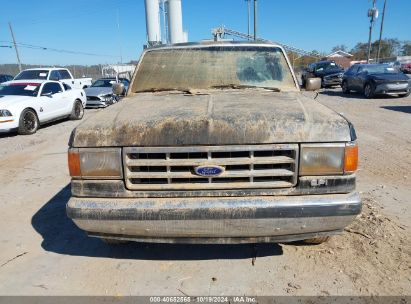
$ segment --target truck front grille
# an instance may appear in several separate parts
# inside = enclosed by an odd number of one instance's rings
[[[298,144],[280,144],[278,145],[221,146],[168,147],[127,147],[123,149],[123,159],[126,185],[129,190],[195,190],[234,189],[263,188],[283,188],[295,186],[297,181],[298,155]],[[195,168],[199,166],[220,166],[226,170],[219,176],[209,177],[200,176],[195,173]]]

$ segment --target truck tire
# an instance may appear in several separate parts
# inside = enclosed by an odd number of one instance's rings
[[[343,81],[341,86],[342,88],[342,90],[343,94],[350,94],[351,90],[350,90],[346,81]]]
[[[318,237],[304,240],[302,241],[306,244],[309,244],[314,245],[323,243],[328,241],[331,238],[328,236],[324,236],[322,237]]]
[[[83,118],[84,114],[84,108],[82,103],[80,100],[76,100],[74,103],[72,111],[70,115],[70,119],[73,120],[80,120]]]
[[[36,133],[39,127],[39,121],[37,116],[35,112],[31,109],[24,109],[19,119],[18,134],[23,135],[30,135]]]

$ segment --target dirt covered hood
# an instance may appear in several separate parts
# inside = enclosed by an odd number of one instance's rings
[[[126,98],[121,102],[94,115],[84,122],[74,130],[69,144],[78,147],[122,146],[155,146],[200,145],[252,144],[273,143],[327,142],[350,141],[350,132],[348,122],[335,112],[298,92],[292,93],[279,93],[266,91],[248,90],[232,90],[228,91],[213,91],[205,95],[193,95],[178,93],[142,93]]]

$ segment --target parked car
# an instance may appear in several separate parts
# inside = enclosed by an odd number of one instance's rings
[[[344,69],[336,64],[334,61],[321,61],[314,63],[310,64],[307,69],[304,70],[301,77],[302,79],[302,84],[304,88],[308,78],[314,78],[316,77],[321,78],[322,87],[326,87],[337,86],[341,85],[342,78],[344,71]]]
[[[0,83],[2,83],[13,80],[13,76],[5,74],[0,74]]]
[[[397,70],[398,72],[401,68],[401,63],[398,61],[390,61],[388,62],[381,62],[381,64],[385,64]]]
[[[79,120],[83,117],[86,100],[84,91],[80,89],[71,89],[68,85],[53,81],[33,80],[29,81],[14,81],[0,85],[0,132],[9,132],[17,130],[19,134],[25,135],[34,134],[41,125],[48,122],[70,117],[70,119]]]
[[[151,48],[144,50],[126,96],[121,102],[97,113],[75,128],[70,138],[68,155],[72,195],[67,205],[67,213],[76,225],[92,236],[108,240],[127,240],[147,242],[212,243],[276,242],[303,240],[312,243],[324,242],[328,236],[341,232],[361,211],[361,201],[355,187],[358,152],[354,127],[344,117],[301,92],[284,50],[280,45],[262,43],[222,41]],[[123,84],[113,84],[114,93],[123,93]]]
[[[407,63],[405,63],[401,65],[401,71],[406,74],[411,74],[411,62]]]
[[[407,97],[410,93],[410,88],[409,79],[405,74],[398,70],[385,64],[355,64],[346,71],[343,77],[342,88],[343,93],[348,94],[352,91],[363,93],[366,98],[372,98],[377,95],[397,95],[400,97]]]
[[[119,101],[121,96],[124,96],[129,86],[129,80],[125,78],[107,77],[109,78],[101,78],[95,81],[90,87],[85,89],[85,91],[87,98],[87,102],[86,107],[96,107],[98,108],[103,107],[103,108],[113,104]],[[116,83],[122,83],[124,86],[124,90],[121,95],[117,95],[113,94],[112,86]]]
[[[46,80],[59,81],[68,85],[74,89],[84,89],[90,86],[92,82],[92,78],[85,78],[74,79],[71,73],[68,69],[60,68],[38,68],[34,69],[28,69],[21,72],[13,79],[18,80]]]

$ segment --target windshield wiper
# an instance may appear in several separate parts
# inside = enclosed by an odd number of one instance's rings
[[[228,88],[235,89],[243,89],[252,88],[269,90],[275,92],[281,92],[281,89],[274,87],[256,86],[252,85],[234,84],[227,84],[223,85],[216,85],[211,87],[211,88],[216,89],[224,89]]]

